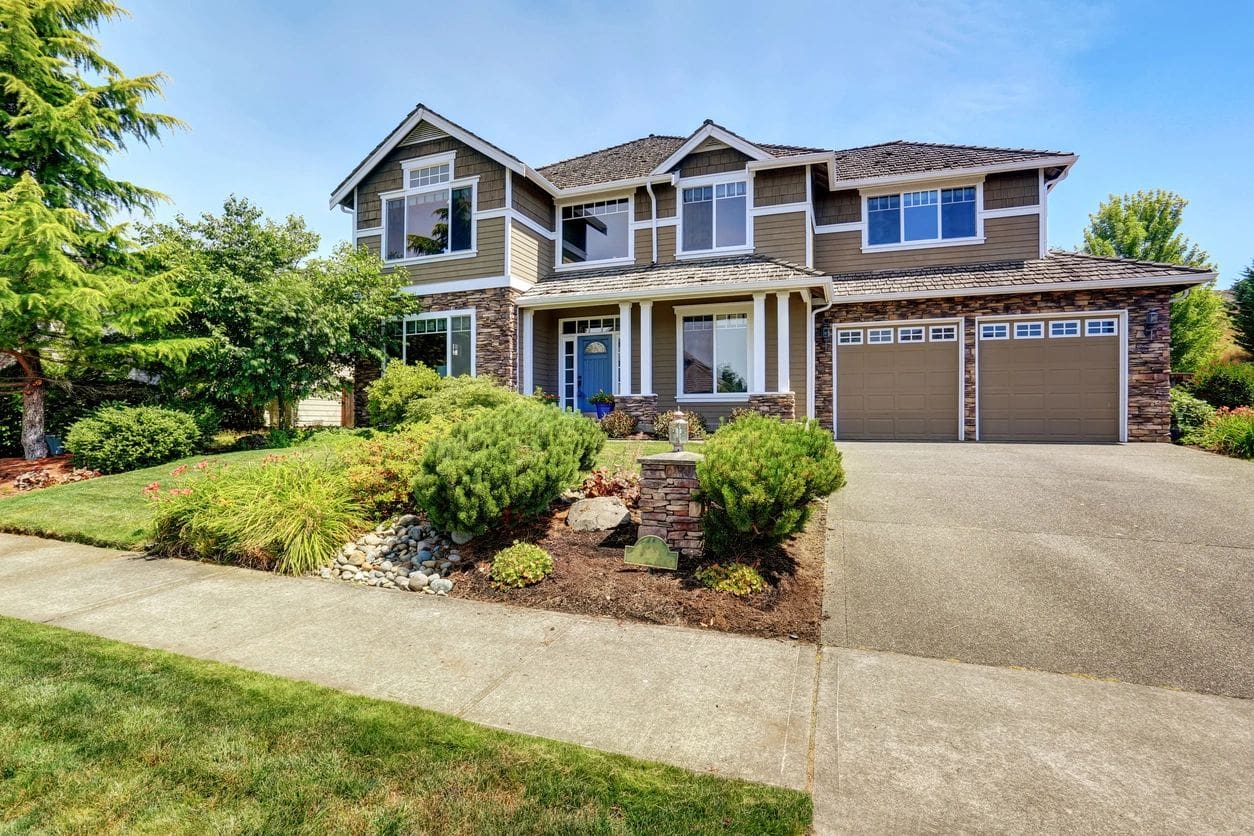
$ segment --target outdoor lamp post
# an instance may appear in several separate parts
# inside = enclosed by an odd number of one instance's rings
[[[669,438],[674,452],[682,452],[689,437],[689,429],[688,422],[681,410],[677,411],[675,417],[671,422],[669,428]]]

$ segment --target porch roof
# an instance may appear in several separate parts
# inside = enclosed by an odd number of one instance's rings
[[[823,273],[782,260],[758,255],[742,254],[644,265],[551,273],[522,295],[518,301],[519,307],[551,307],[572,303],[682,298],[686,296],[813,289],[821,291],[824,299],[830,298],[831,279]]]

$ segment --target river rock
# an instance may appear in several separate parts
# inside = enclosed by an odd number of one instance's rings
[[[622,500],[615,496],[579,500],[570,507],[567,517],[567,523],[573,530],[588,531],[599,531],[613,529],[629,521],[630,513]]]

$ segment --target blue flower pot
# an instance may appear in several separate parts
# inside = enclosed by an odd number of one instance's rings
[[[599,403],[594,404],[597,419],[600,420],[607,416],[614,408],[614,404],[606,404]]]

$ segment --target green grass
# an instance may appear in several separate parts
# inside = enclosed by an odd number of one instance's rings
[[[609,440],[598,457],[595,467],[613,470],[625,470],[640,471],[636,459],[641,456],[666,452],[670,450],[670,442],[655,440]],[[699,452],[701,443],[689,443],[685,449]]]
[[[193,464],[207,458],[224,462],[244,462],[258,460],[269,453],[283,453],[283,450],[258,450],[208,456],[202,455],[145,469],[0,498],[0,530],[49,537],[107,547],[134,548],[146,542],[151,534],[153,504],[142,496],[142,487],[154,481],[160,482],[163,489],[177,486],[192,477],[193,469],[179,479],[169,475],[180,464]]]
[[[7,832],[345,833],[803,833],[811,820],[811,801],[804,793],[718,778],[565,744],[493,730],[433,712],[0,617],[0,830]]]

